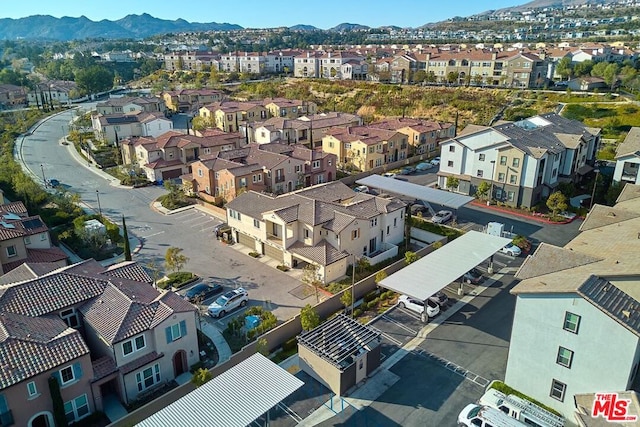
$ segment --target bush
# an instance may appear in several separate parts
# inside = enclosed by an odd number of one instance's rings
[[[362,315],[362,310],[359,308],[355,308],[353,314],[355,318],[356,316],[356,318]]]
[[[199,277],[190,272],[175,272],[168,275],[168,279],[165,283],[166,283],[166,287],[173,287],[178,289],[198,279]]]
[[[287,352],[297,348],[297,340],[296,338],[292,338],[284,342],[282,345],[282,351]]]
[[[563,416],[559,412],[547,406],[512,388],[500,381],[494,381],[490,387],[499,391],[507,395],[512,394],[522,398],[535,404],[550,412],[559,416]]]
[[[289,271],[289,267],[288,267],[284,265],[278,265],[276,268],[281,271],[285,272]]]
[[[261,255],[257,252],[253,251],[254,252],[249,252],[249,254],[248,255],[255,258],[257,258]]]

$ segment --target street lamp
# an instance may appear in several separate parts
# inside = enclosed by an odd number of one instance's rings
[[[592,206],[593,206],[596,189],[597,185],[597,181],[600,170],[599,169],[595,169],[594,172],[595,172],[595,176],[593,188],[591,197],[590,202],[589,210],[591,210]]]
[[[494,172],[496,160],[491,160],[490,162],[492,166],[492,171],[490,179],[491,179],[490,186],[490,190],[488,204],[492,200],[493,196],[493,190]]]
[[[102,217],[102,213],[101,208],[99,194],[99,190],[96,190],[96,194],[97,198],[98,208],[100,217]]]
[[[40,164],[41,169],[42,173],[43,181],[46,189],[47,187],[48,189],[48,184],[46,180],[45,174],[43,166],[43,164]]]

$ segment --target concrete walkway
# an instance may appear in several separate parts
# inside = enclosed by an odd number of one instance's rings
[[[370,405],[400,379],[397,375],[393,374],[389,369],[418,347],[432,331],[467,304],[512,270],[505,268],[485,281],[483,285],[477,287],[470,293],[464,296],[435,319],[423,327],[414,338],[385,360],[377,370],[361,385],[345,397],[335,396],[326,402],[301,422],[298,426],[313,426],[323,422],[336,415],[336,411],[343,406],[341,399],[357,410],[361,410]],[[292,364],[289,359],[285,362]]]
[[[219,358],[218,365],[228,360],[231,356],[232,352],[228,344],[220,331],[216,327],[212,325],[205,319],[200,322],[200,329],[205,335],[211,339],[217,350]]]

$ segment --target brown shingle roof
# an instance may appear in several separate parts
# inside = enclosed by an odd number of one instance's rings
[[[296,242],[288,249],[293,253],[310,260],[323,266],[328,266],[340,260],[350,256],[347,252],[338,250],[325,240],[321,240],[317,245],[312,246],[308,246],[301,242]]]

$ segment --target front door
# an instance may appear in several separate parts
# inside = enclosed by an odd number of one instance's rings
[[[50,415],[46,413],[42,413],[32,420],[30,424],[30,427],[51,427],[54,425],[51,421],[50,419]]]
[[[367,374],[367,353],[365,350],[363,353],[356,357],[356,385],[362,381],[366,378]]]
[[[174,377],[176,377],[187,371],[186,370],[186,353],[183,349],[174,354],[173,360],[174,370]]]

